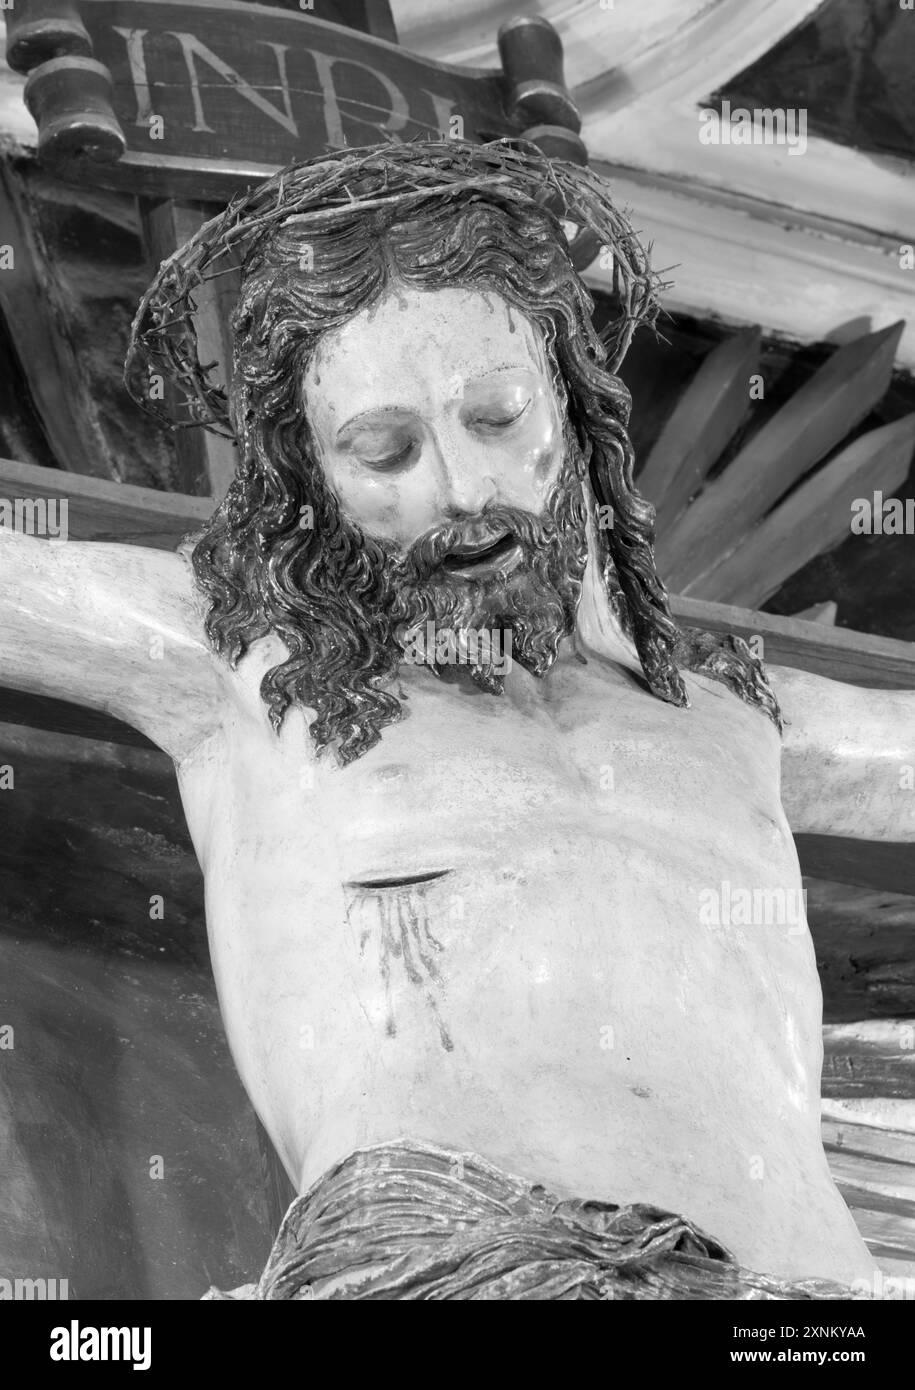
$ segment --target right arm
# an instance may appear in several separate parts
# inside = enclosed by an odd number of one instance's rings
[[[225,668],[208,647],[189,562],[180,554],[127,545],[73,541],[52,543],[0,528],[0,685],[68,700],[110,713],[136,727],[178,760],[215,728],[226,700]]]

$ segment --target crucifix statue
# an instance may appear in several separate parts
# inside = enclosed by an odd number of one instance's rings
[[[0,649],[4,683],[115,713],[171,755],[204,881],[212,962],[228,1039],[245,1088],[297,1191],[262,1277],[223,1298],[849,1298],[870,1284],[876,1268],[828,1171],[820,1137],[821,995],[792,831],[915,840],[915,820],[897,768],[915,755],[915,694],[860,689],[759,662],[739,638],[678,630],[653,560],[653,511],[634,487],[628,392],[616,373],[634,330],[657,315],[657,282],[637,238],[598,176],[517,142],[428,142],[345,150],[291,167],[233,204],[162,265],[135,322],[129,380],[140,397],[160,374],[190,403],[188,418],[235,436],[241,464],[205,529],[174,554],[115,544],[54,544],[0,531]],[[230,380],[221,383],[196,352],[193,293],[234,256],[243,264]],[[612,259],[615,314],[600,337],[569,251],[569,226],[586,230]]]

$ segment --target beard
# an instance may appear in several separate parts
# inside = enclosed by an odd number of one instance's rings
[[[573,632],[587,558],[586,510],[582,486],[584,462],[576,437],[567,429],[563,464],[540,517],[516,508],[496,505],[429,530],[406,550],[388,540],[368,535],[346,517],[314,461],[308,470],[309,538],[288,522],[289,504],[281,529],[249,564],[243,583],[233,590],[235,603],[256,597],[259,636],[272,631],[284,641],[289,656],[265,674],[260,690],[276,730],[290,706],[311,707],[317,713],[309,729],[317,750],[333,746],[341,764],[346,765],[378,743],[383,728],[406,715],[396,678],[403,662],[415,660],[417,629],[431,636],[420,659],[440,677],[457,657],[479,689],[500,695],[508,673],[501,648],[509,638],[513,658],[535,676],[543,676],[556,660],[562,639]],[[480,566],[477,577],[460,552],[483,536],[502,538],[503,547],[515,551],[511,564]],[[198,577],[213,561],[203,542],[194,553]]]
[[[432,529],[417,540],[405,554],[391,550],[389,543],[375,542],[386,554],[391,635],[406,662],[424,664],[439,677],[453,665],[466,669],[475,685],[490,694],[501,694],[513,659],[535,676],[543,677],[556,661],[562,640],[573,632],[587,557],[586,521],[577,468],[569,452],[542,516],[504,505],[488,505],[482,512]],[[485,555],[465,563],[480,535],[492,541],[493,561],[487,565]],[[477,565],[487,573],[478,579],[473,573]]]

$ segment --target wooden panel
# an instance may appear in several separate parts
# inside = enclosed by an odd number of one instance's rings
[[[851,1022],[862,1019],[915,1017],[915,896],[828,880],[805,874],[806,906],[823,996],[823,1021],[828,1024]],[[913,846],[899,847],[888,869],[883,858],[876,859],[868,875],[891,877],[894,868],[913,856]],[[840,853],[855,849],[841,841],[829,864],[841,872]],[[802,868],[806,851],[801,847]]]
[[[238,463],[237,449],[233,441],[198,427],[177,430],[175,434],[181,491],[207,495],[219,500],[225,495]],[[215,364],[221,381],[231,381],[232,347],[228,318],[240,290],[240,276],[237,270],[207,280],[195,294],[195,327],[200,362]],[[169,200],[140,199],[140,214],[145,244],[153,267],[168,258],[220,209],[210,205]],[[163,383],[167,399],[175,394],[174,383]]]
[[[867,1110],[858,1110],[856,1119],[839,1118],[835,1115],[836,1103],[826,1100],[821,1125],[822,1138],[830,1172],[849,1208],[859,1230],[883,1273],[901,1280],[912,1281],[915,1274],[915,1132],[890,1129],[879,1123],[869,1125]],[[877,1290],[878,1294],[898,1293],[914,1286],[910,1281],[893,1289]],[[873,1106],[892,1104],[903,1105],[908,1102],[876,1101]],[[858,1025],[866,1030],[869,1025]]]
[[[850,1154],[841,1150],[828,1153],[831,1172],[835,1181],[840,1184],[848,1201],[856,1206],[880,1210],[885,1208],[883,1204],[894,1204],[903,1201],[911,1205],[911,1215],[915,1215],[915,1164],[880,1160],[868,1155]]]
[[[880,889],[887,892],[915,896],[915,844],[899,842],[855,840],[847,838],[810,834],[798,834],[795,839],[803,874],[856,886]]]
[[[389,0],[333,0],[333,5],[326,12],[322,10],[322,17],[392,43],[398,43],[397,32],[390,6]],[[300,0],[285,0],[284,8],[302,10]]]
[[[320,18],[327,22],[339,24],[393,43],[397,43],[397,34],[388,0],[320,0]],[[287,10],[300,15],[309,5],[298,0],[242,0],[242,3],[269,4],[271,8]],[[311,0],[311,8],[314,9],[314,0]]]
[[[55,180],[32,159],[13,155],[4,160],[4,175],[16,187],[39,257],[40,276],[54,280],[54,290],[41,302],[40,285],[22,288],[22,317],[17,320],[14,346],[23,363],[31,359],[34,365],[25,380],[18,371],[6,390],[13,391],[17,380],[22,405],[29,402],[43,429],[56,418],[55,447],[37,455],[23,438],[0,439],[0,455],[39,465],[87,471],[118,480],[155,488],[176,486],[173,436],[153,416],[142,411],[129,396],[122,379],[128,332],[138,302],[149,282],[150,271],[140,240],[135,198]],[[16,291],[20,271],[0,273],[0,293]],[[33,395],[32,384],[37,379],[45,394],[40,399]]]
[[[754,327],[725,339],[705,359],[696,375],[686,388],[669,418],[638,477],[638,488],[657,509],[656,533],[662,537],[672,527],[732,438],[749,407],[749,377],[758,370],[761,346],[761,331]]]
[[[822,1118],[842,1125],[852,1124],[865,1125],[877,1131],[891,1131],[901,1134],[915,1136],[915,1101],[868,1097],[843,1100],[823,1100],[821,1108]]]
[[[230,1288],[260,1273],[272,1237],[260,1176],[254,1118],[225,1043],[208,955],[201,875],[188,837],[171,762],[164,756],[1,727],[3,761],[15,764],[16,792],[0,798],[0,1021],[15,1028],[15,1047],[1,1053],[0,1073],[0,1244],[3,1276],[68,1277],[71,1299],[198,1299],[211,1283]],[[152,894],[162,895],[162,917],[149,915]],[[161,1181],[150,1161],[161,1155]]]
[[[905,1100],[915,1099],[915,1019],[861,1020],[853,1023],[826,1025],[823,1030],[824,1054],[822,1088],[823,1098],[835,1100],[873,1096]]]
[[[799,92],[803,92],[810,131],[858,151],[910,161],[915,143],[915,89],[912,82],[912,32],[909,0],[895,0],[863,6],[856,0],[835,0],[819,6],[798,28],[721,86],[720,95],[730,100],[733,106],[783,108],[797,101]],[[717,105],[718,93],[713,94],[712,103]]]
[[[904,324],[900,324],[857,339],[836,352],[750,440],[719,478],[710,483],[668,535],[659,537],[657,549],[658,567],[669,589],[685,593],[693,582],[741,544],[744,536],[795,482],[847,436],[883,396],[889,384],[895,354]]]
[[[815,604],[808,608],[791,615],[792,617],[812,622],[818,622],[834,626],[836,622],[838,607],[834,600],[827,600],[820,603]]]
[[[915,413],[857,438],[771,512],[731,554],[686,588],[689,595],[751,607],[765,602],[793,574],[814,557],[836,545],[850,534],[853,501],[863,495],[871,499],[876,489],[889,496],[907,479],[915,437]]]
[[[899,1165],[913,1171],[899,1174],[903,1189],[899,1195],[907,1195],[915,1178],[915,1133],[889,1129],[852,1120],[836,1119],[826,1105],[821,1123],[823,1142],[828,1154],[842,1155],[841,1163],[851,1159],[872,1159],[878,1165]],[[852,1169],[845,1169],[851,1175]]]
[[[762,639],[761,657],[768,663],[797,668],[856,685],[889,688],[915,688],[915,645],[891,639],[700,599],[671,595],[671,607],[675,618],[683,625]]]
[[[12,248],[13,266],[0,270],[0,308],[6,319],[26,381],[53,454],[67,470],[110,477],[114,471],[109,446],[98,418],[78,356],[68,339],[66,298],[56,276],[53,261],[45,251],[25,186],[19,181],[9,161],[0,158],[0,241]]]
[[[672,287],[664,296],[667,311],[742,326],[749,316],[769,333],[803,344],[845,343],[867,326],[882,327],[906,318],[896,362],[910,371],[915,369],[915,275],[899,274],[898,247],[912,237],[903,230],[911,224],[911,176],[904,170],[880,168],[863,156],[835,159],[836,145],[823,144],[813,157],[824,182],[820,188],[809,182],[810,157],[785,160],[774,147],[765,169],[741,147],[732,147],[733,161],[719,187],[711,187],[698,168],[687,178],[664,158],[648,170],[598,158],[613,147],[601,144],[600,115],[586,129],[594,167],[609,180],[619,203],[632,209],[643,239],[652,245],[652,262],[659,267],[676,266]],[[660,139],[673,138],[682,148],[689,136],[704,164],[712,147],[697,146],[694,127],[685,115],[656,122]],[[793,192],[811,196],[807,207],[828,202],[819,212],[785,214],[785,200]],[[597,261],[589,268],[585,279],[596,290],[609,291],[609,271]],[[868,183],[868,198],[850,201],[836,190],[860,187]],[[863,213],[877,210],[881,231],[862,229]],[[736,192],[736,181],[747,182],[747,174],[760,185],[747,196]]]
[[[823,998],[823,1023],[853,1023],[858,1019],[890,1019],[915,1016],[915,903],[915,896],[891,892],[883,887],[864,887],[804,874],[804,887],[807,892],[807,910]],[[912,846],[899,848],[889,871],[912,856]],[[883,859],[873,862],[872,877],[882,872]],[[801,868],[806,852],[801,847]]]
[[[14,456],[39,467],[54,467],[56,462],[42,426],[11,335],[0,306],[0,455]]]
[[[188,496],[43,468],[0,459],[0,492],[5,499],[68,499],[69,539],[111,541],[175,550],[187,534],[200,528],[214,510],[214,499]]]
[[[150,740],[129,725],[111,716],[66,701],[0,687],[0,723],[8,725],[20,725],[52,733],[68,734],[124,746],[134,746],[152,750],[157,747]]]
[[[466,138],[475,140],[521,132],[522,126],[505,108],[506,89],[501,72],[454,68],[416,56],[382,40],[317,18],[313,14],[220,0],[173,3],[168,0],[79,0],[79,12],[92,40],[94,57],[112,73],[112,106],[129,148],[116,164],[88,163],[83,174],[91,180],[155,195],[224,200],[253,180],[260,180],[287,163],[349,144],[358,147],[391,135],[403,140],[447,134],[452,113],[461,116]],[[162,125],[150,126],[151,116],[162,117]],[[12,62],[19,62],[13,43]]]
[[[872,1255],[882,1266],[886,1260],[886,1270],[891,1273],[897,1262],[910,1263],[915,1257],[915,1204],[901,1202],[892,1204],[888,1210],[878,1210],[857,1206],[855,1200],[857,1193],[853,1190],[846,1192],[840,1183],[839,1188],[851,1208],[854,1220]]]

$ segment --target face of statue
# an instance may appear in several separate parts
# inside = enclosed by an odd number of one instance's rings
[[[250,554],[250,598],[292,654],[265,678],[264,697],[274,713],[272,682],[288,681],[296,699],[318,711],[311,734],[319,748],[336,740],[341,762],[362,754],[403,710],[393,679],[407,680],[406,666],[430,666],[437,676],[498,695],[516,664],[535,677],[546,675],[573,629],[587,558],[585,452],[566,405],[566,387],[537,320],[494,291],[458,285],[407,289],[397,278],[375,298],[368,287],[346,322],[310,333],[299,378],[275,365],[277,392],[289,394],[256,422],[253,455],[270,467],[276,505],[288,520],[293,499],[308,525],[284,525],[251,552],[249,536],[232,547]],[[264,293],[275,297],[268,308],[255,302],[258,321],[294,350],[293,315],[283,293],[265,278]],[[194,564],[212,565],[199,546]],[[244,525],[228,513],[229,530]],[[309,323],[321,316],[309,303]],[[292,655],[307,647],[307,661]]]
[[[503,679],[482,636],[511,637],[511,661],[533,676],[546,676],[574,629],[588,557],[588,503],[594,494],[613,505],[613,529],[597,532],[595,579],[606,581],[614,611],[627,616],[652,689],[666,700],[686,701],[673,656],[676,634],[655,574],[650,544],[651,512],[633,488],[627,388],[606,370],[587,291],[571,265],[552,217],[532,201],[448,194],[390,214],[357,206],[378,175],[375,163],[367,185],[347,186],[354,211],[320,228],[291,217],[251,247],[233,323],[236,371],[229,392],[232,419],[244,443],[244,464],[194,550],[195,573],[210,602],[206,629],[219,652],[238,654],[269,633],[283,640],[289,655],[263,677],[262,695],[277,728],[292,704],[315,710],[310,733],[318,749],[334,745],[342,763],[360,757],[405,710],[400,694],[406,663],[419,661],[441,678],[472,679],[479,689],[500,693]],[[715,655],[716,669],[730,660],[735,681],[746,681],[740,659]]]
[[[454,580],[481,581],[497,575],[504,580],[522,560],[521,550],[499,510],[510,508],[540,518],[561,470],[564,453],[563,423],[539,329],[497,295],[458,287],[427,291],[396,289],[321,340],[306,373],[303,402],[325,478],[347,518],[368,534],[392,543],[403,552],[436,528],[450,525],[456,546],[443,558],[443,567]]]
[[[319,533],[327,557],[361,552],[360,575],[372,574],[373,595],[361,602],[362,622],[384,621],[394,648],[441,671],[443,663],[466,663],[471,679],[485,690],[500,690],[509,664],[492,656],[516,640],[514,657],[534,674],[543,674],[557,657],[560,640],[571,631],[586,554],[578,463],[539,328],[498,294],[458,287],[416,291],[398,286],[318,340],[305,374],[301,396],[315,463],[340,512],[335,535]],[[436,643],[415,644],[432,623]],[[341,579],[328,572],[327,588],[339,594]]]

